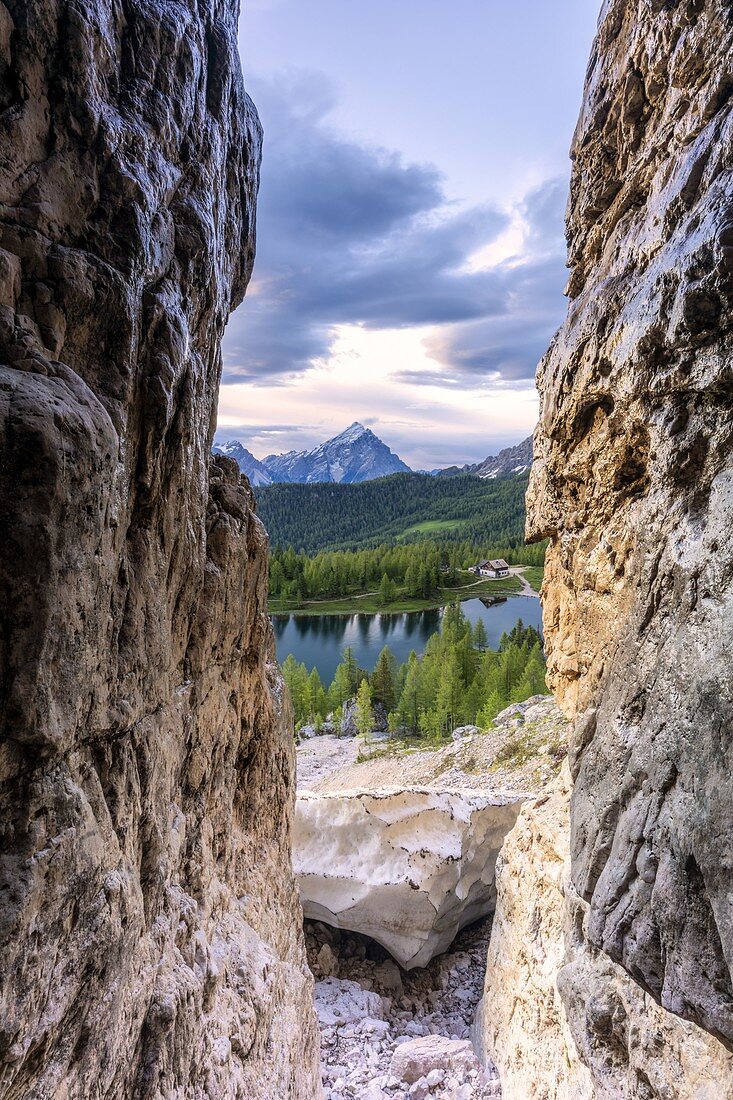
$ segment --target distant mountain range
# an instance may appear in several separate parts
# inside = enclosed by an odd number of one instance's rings
[[[237,440],[232,440],[222,445],[214,445],[212,453],[226,455],[234,459],[238,464],[240,469],[248,478],[252,486],[259,487],[273,484],[274,480],[263,463],[258,460]]]
[[[255,488],[279,483],[309,484],[318,483],[334,483],[349,484],[369,481],[396,473],[412,473],[411,469],[371,430],[356,422],[344,431],[309,451],[292,451],[279,455],[272,454],[261,460],[256,459],[241,442],[234,440],[213,447],[213,453],[233,457]],[[471,474],[484,478],[499,479],[528,472],[532,462],[532,437],[478,463],[430,471],[434,476],[443,477]]]
[[[356,421],[346,430],[309,451],[292,451],[279,455],[269,455],[259,462],[238,440],[213,448],[214,453],[226,454],[235,459],[252,484],[257,487],[277,483],[337,483],[348,484],[372,480],[399,472],[410,473],[410,468],[369,429]]]
[[[446,477],[469,474],[488,479],[499,479],[522,474],[528,472],[532,464],[533,458],[533,441],[531,436],[515,446],[503,449],[498,455],[488,457],[479,463],[448,467],[437,472],[437,476]]]

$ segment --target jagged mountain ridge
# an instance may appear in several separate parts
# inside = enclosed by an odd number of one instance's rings
[[[489,456],[480,463],[453,466],[437,471],[437,476],[456,476],[460,474],[470,474],[484,478],[503,478],[527,473],[531,467],[533,459],[533,452],[532,435],[516,445],[503,449],[495,456]]]
[[[397,473],[414,472],[375,433],[357,421],[342,432],[309,451],[291,451],[281,454],[270,454],[260,461],[239,441],[235,439],[213,446],[213,453],[233,457],[254,487],[261,487],[279,483],[311,484],[316,483],[336,483],[351,484],[375,479]],[[503,478],[528,473],[533,459],[532,440],[531,435],[521,442],[477,463],[458,465],[429,471],[433,476],[448,477],[469,474],[488,479]]]
[[[247,476],[252,486],[259,487],[273,484],[273,479],[263,464],[246,448],[237,440],[231,440],[222,445],[214,445],[211,453],[227,456],[234,459],[237,463],[241,472]]]
[[[397,473],[411,473],[411,468],[398,457],[375,433],[358,422],[354,422],[347,429],[309,451],[292,451],[282,454],[271,454],[259,462],[241,443],[235,440],[214,448],[215,453],[227,454],[234,458],[253,485],[260,486],[276,483],[310,484],[319,482],[351,484],[371,480]]]

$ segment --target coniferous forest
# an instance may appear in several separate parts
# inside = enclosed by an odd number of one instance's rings
[[[418,543],[383,545],[374,548],[354,551],[323,551],[311,556],[301,550],[298,554],[292,547],[272,549],[270,564],[270,595],[272,600],[291,599],[296,601],[327,597],[342,597],[355,593],[378,592],[385,606],[397,595],[416,598],[428,598],[440,588],[448,588],[466,583],[466,570],[481,557],[503,557],[512,565],[542,566],[544,558],[544,544],[514,547],[478,545],[471,542],[440,543],[424,539]]]
[[[282,668],[293,701],[297,729],[307,724],[319,731],[328,715],[338,731],[346,702],[356,698],[356,722],[358,730],[373,728],[373,710],[378,704],[387,716],[389,730],[394,736],[438,742],[463,724],[475,724],[484,728],[510,703],[523,701],[532,695],[546,693],[545,661],[539,632],[518,622],[511,633],[503,635],[497,651],[487,650],[485,628],[480,620],[472,629],[458,603],[446,608],[440,631],[429,639],[422,657],[412,652],[407,662],[399,665],[387,646],[383,649],[372,674],[358,667],[351,649],[347,649],[330,685],[324,685],[316,668],[309,670],[290,655]]]
[[[272,546],[292,547],[310,554],[324,550],[354,550],[398,542],[409,543],[432,537],[448,542],[461,542],[509,550],[524,545],[524,532],[526,477],[495,480],[464,476],[443,479],[421,474],[396,474],[389,477],[350,485],[328,483],[300,484],[278,484],[257,489],[258,511],[270,535]]]

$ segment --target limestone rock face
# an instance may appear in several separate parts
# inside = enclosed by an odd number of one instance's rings
[[[0,6],[0,600],[3,618],[0,648],[0,1096],[10,1098],[317,1097],[317,1035],[288,850],[294,772],[289,716],[278,704],[281,689],[266,611],[266,535],[254,512],[252,493],[230,459],[209,460],[220,368],[220,338],[230,310],[242,299],[252,264],[261,129],[242,84],[236,49],[236,5],[228,0],[125,0],[6,0]]]
[[[293,865],[298,878],[305,917],[366,935],[380,943],[407,969],[424,965],[447,948],[460,929],[492,911],[495,903],[494,867],[503,839],[516,820],[522,800],[518,795],[496,796],[469,790],[430,790],[426,788],[398,788],[368,791],[346,790],[328,795],[302,791],[298,795],[293,843]]]
[[[570,883],[570,785],[567,771],[539,799],[526,803],[497,860],[497,904],[493,921],[484,992],[474,1027],[476,1045],[499,1067],[503,1100],[697,1100],[729,1100],[733,1095],[733,1056],[709,1033],[663,1009],[617,965],[587,943],[587,906],[575,896]]]
[[[541,409],[529,495],[528,534],[551,539],[543,596],[550,682],[574,724],[570,756],[575,784],[572,803],[572,879],[586,916],[589,949],[600,949],[669,1009],[733,1044],[733,862],[731,858],[733,746],[733,541],[733,333],[730,314],[733,291],[733,26],[729,3],[608,0],[603,7],[572,154],[574,163],[568,221],[570,277],[568,317],[540,368]]]

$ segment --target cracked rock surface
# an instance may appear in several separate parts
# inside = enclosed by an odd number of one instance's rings
[[[504,844],[497,865],[497,904],[492,923],[484,992],[472,1034],[488,1065],[499,1067],[504,1100],[729,1100],[733,1097],[733,1054],[703,1029],[663,1009],[616,964],[588,943],[585,925],[589,907],[578,899],[570,883],[570,778],[566,768],[539,798],[525,802],[517,823]]]
[[[6,0],[0,6],[0,588],[3,621],[0,648],[0,1095],[14,1100],[185,1097],[317,1097],[317,1033],[289,853],[289,826],[294,794],[293,740],[266,613],[266,539],[249,488],[231,460],[209,458],[221,363],[220,340],[227,317],[244,295],[252,264],[261,131],[244,91],[236,49],[236,5],[228,0],[62,0]]]
[[[587,911],[583,926],[589,950],[615,962],[668,1010],[693,1021],[733,1047],[733,862],[731,858],[733,746],[733,459],[733,22],[729,3],[605,0],[588,72],[583,106],[575,137],[568,228],[570,276],[568,317],[540,368],[541,411],[528,499],[528,534],[551,539],[543,595],[550,682],[574,724],[569,751],[573,777],[571,855],[573,889]],[[571,1020],[589,1009],[587,989],[565,995]]]

